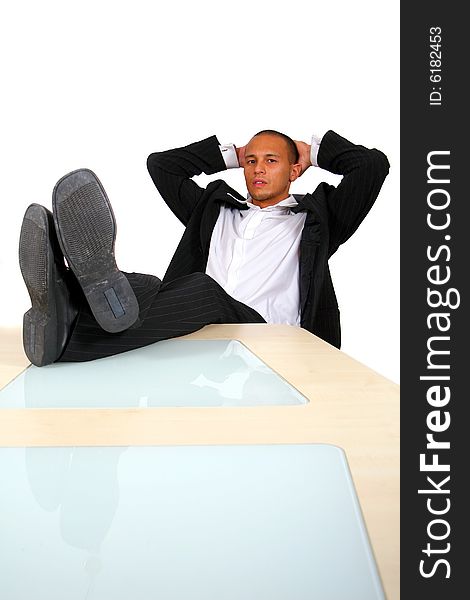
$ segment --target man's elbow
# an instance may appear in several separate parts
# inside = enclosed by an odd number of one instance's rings
[[[158,187],[158,182],[164,177],[166,173],[170,171],[169,167],[168,162],[165,158],[166,152],[156,152],[149,155],[147,159],[147,169],[155,185]]]
[[[381,173],[384,179],[388,175],[390,168],[390,164],[387,157],[384,153],[379,150],[375,150],[374,159],[376,166],[377,171]]]
[[[159,158],[159,154],[161,154],[157,152],[149,155],[147,159],[147,168],[150,174],[154,173],[158,168]]]
[[[388,174],[390,169],[390,164],[385,154],[379,150],[373,149],[368,151],[367,155],[363,155],[362,167],[368,171],[370,176],[382,183]]]

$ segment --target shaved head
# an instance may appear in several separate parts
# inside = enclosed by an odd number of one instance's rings
[[[263,130],[257,133],[252,137],[256,137],[262,135],[272,135],[277,136],[281,138],[286,142],[288,149],[288,156],[290,164],[296,164],[299,159],[299,153],[296,145],[293,139],[285,134],[275,130]]]

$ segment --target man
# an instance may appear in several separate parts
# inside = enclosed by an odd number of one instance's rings
[[[267,322],[300,325],[339,348],[340,342],[339,314],[327,259],[354,233],[376,199],[390,166],[383,152],[355,145],[331,131],[311,143],[297,142],[278,132],[267,130],[255,135],[245,147],[221,146],[215,136],[188,146],[150,155],[147,163],[151,177],[164,200],[186,228],[163,280],[147,275],[121,273],[114,260],[115,221],[107,196],[95,174],[85,169],[73,172],[60,179],[53,192],[53,216],[38,204],[27,208],[20,238],[20,266],[32,300],[32,308],[24,318],[24,343],[27,356],[36,366],[58,361],[81,361],[107,356],[187,333],[211,323]],[[313,164],[344,176],[337,188],[322,182],[311,195],[290,196],[290,185]],[[247,200],[220,179],[201,189],[191,178],[203,172],[209,174],[237,166],[243,167],[249,195]]]

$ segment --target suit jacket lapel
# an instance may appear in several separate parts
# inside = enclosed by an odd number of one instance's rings
[[[323,248],[328,247],[327,213],[322,193],[319,189],[320,185],[313,194],[307,194],[303,196],[294,195],[299,205],[291,210],[295,212],[307,211],[306,219],[300,242],[299,277],[300,281],[300,298],[301,320],[307,310],[310,313],[315,310],[319,297],[316,291],[320,290],[324,275],[323,262],[320,256]]]

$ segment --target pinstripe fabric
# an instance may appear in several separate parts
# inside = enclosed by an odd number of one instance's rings
[[[140,309],[138,322],[130,328],[120,333],[108,333],[100,328],[84,301],[65,350],[58,362],[80,362],[110,356],[160,341],[194,332],[208,324],[223,323],[264,323],[264,319],[254,310],[230,297],[213,279],[202,273],[196,273],[162,284],[160,280],[153,276],[134,273],[125,273],[137,297]]]
[[[337,187],[324,184],[327,195],[330,256],[353,235],[370,210],[376,199],[389,170],[389,164],[385,155],[377,149],[368,149],[360,145],[354,145],[340,135],[330,133],[324,136],[318,152],[318,163],[320,167],[336,174],[343,175],[343,179]]]

